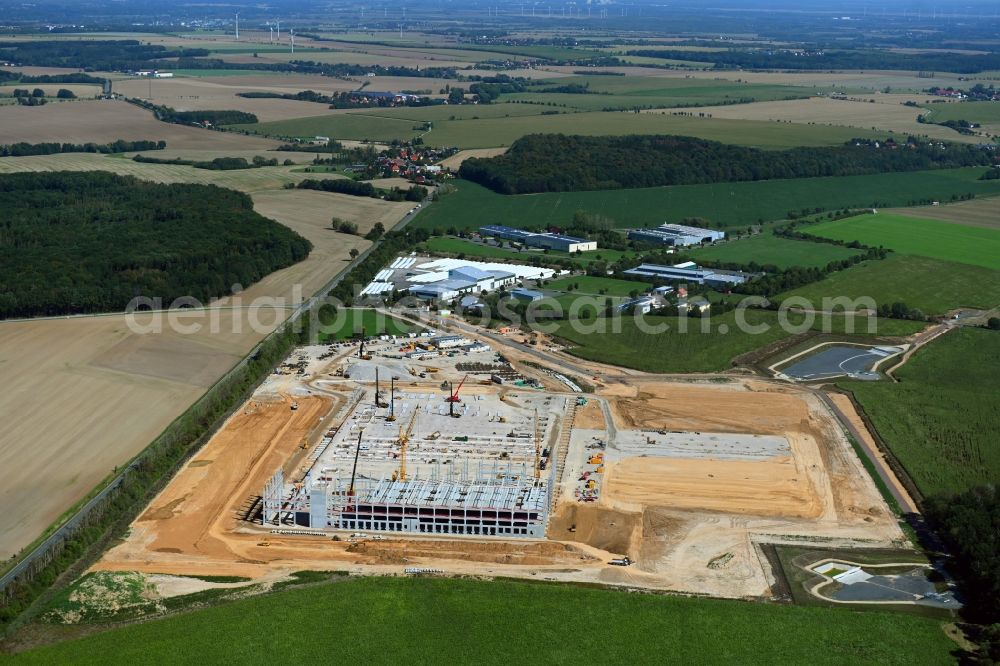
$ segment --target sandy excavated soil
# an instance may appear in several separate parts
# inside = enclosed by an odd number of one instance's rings
[[[894,209],[890,212],[921,218],[987,228],[1000,229],[1000,197],[981,197],[972,200],[937,206],[926,206]]]
[[[206,130],[157,121],[150,112],[123,101],[107,100],[79,100],[69,103],[48,104],[41,107],[10,105],[0,107],[0,145],[22,141],[32,143],[42,142],[105,143],[118,139],[133,140],[165,140],[169,148],[207,150],[264,150],[278,146],[278,142],[232,133]]]
[[[774,121],[856,127],[868,130],[874,129],[917,134],[956,141],[977,142],[981,140],[974,136],[965,136],[943,126],[917,123],[916,119],[925,109],[902,106],[899,102],[885,103],[874,103],[846,100],[836,100],[826,97],[815,97],[810,99],[773,101],[724,106],[709,106],[678,110],[687,113],[706,113],[715,118]],[[652,113],[662,113],[661,109],[648,111]]]
[[[604,413],[599,402],[595,400],[590,400],[585,406],[577,409],[574,420],[574,428],[581,429],[593,429],[602,430],[606,428]]]
[[[904,540],[894,518],[844,437],[816,397],[796,388],[756,381],[736,381],[721,385],[650,382],[611,386],[603,395],[610,396],[617,430],[660,429],[705,432],[738,432],[786,436],[793,454],[753,462],[697,458],[635,457],[607,463],[601,500],[597,505],[563,505],[550,526],[550,538],[581,541],[596,547],[614,546],[639,561],[627,571],[602,570],[601,582],[640,585],[733,597],[767,595],[771,583],[769,570],[757,551],[756,543],[809,541],[841,546],[887,546]]]
[[[331,403],[321,396],[298,397],[299,410],[289,410],[290,398],[275,398],[269,402],[256,395],[251,408],[238,411],[215,437],[186,465],[134,523],[125,542],[109,551],[93,568],[99,570],[132,570],[161,573],[211,573],[260,577],[269,572],[332,568],[372,572],[399,572],[400,565],[416,566],[447,561],[454,570],[483,573],[486,566],[500,572],[531,566],[565,571],[568,565],[594,566],[597,561],[588,553],[594,549],[547,542],[530,542],[415,539],[362,543],[334,542],[314,537],[275,536],[259,530],[252,534],[240,520],[250,497],[257,495],[265,480],[299,450],[299,443],[320,427]]]

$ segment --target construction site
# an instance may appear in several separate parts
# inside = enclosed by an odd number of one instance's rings
[[[738,597],[768,596],[776,576],[762,546],[810,541],[838,547],[893,547],[906,542],[903,533],[828,407],[803,387],[747,378],[671,380],[589,364],[568,367],[569,356],[525,345],[514,336],[488,336],[440,322],[423,333],[304,347],[293,352],[133,524],[128,537],[93,568],[181,574],[223,573],[266,580],[307,569],[394,575],[430,568],[448,574],[531,577]],[[566,377],[597,379],[602,381],[587,395],[565,384]]]

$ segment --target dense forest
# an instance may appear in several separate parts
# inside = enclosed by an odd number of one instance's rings
[[[30,40],[32,41],[0,42],[0,59],[19,65],[80,68],[92,71],[106,70],[111,71],[126,71],[156,67],[155,61],[171,58],[207,56],[209,52],[204,49],[189,49],[185,48],[169,49],[162,46],[143,44],[137,40]]]
[[[0,157],[17,157],[37,155],[47,155],[63,153],[92,153],[111,154],[138,151],[163,150],[166,146],[166,141],[141,140],[127,141],[120,139],[107,144],[87,143],[83,144],[61,143],[43,143],[31,144],[23,142],[5,145],[0,145]]]
[[[123,310],[134,296],[161,297],[165,305],[184,295],[204,301],[228,294],[235,282],[247,287],[272,272],[304,259],[312,248],[310,242],[289,229],[254,212],[248,195],[214,186],[187,184],[157,184],[103,172],[51,172],[0,175],[0,207],[6,212],[0,219],[0,318],[23,317]]]
[[[253,124],[258,122],[257,116],[251,113],[237,110],[216,110],[178,111],[170,107],[156,104],[144,100],[134,99],[128,99],[129,102],[152,111],[157,119],[166,122],[179,124],[200,125]]]
[[[462,177],[504,194],[653,187],[669,185],[853,175],[959,167],[992,164],[993,152],[965,144],[911,144],[896,146],[894,142],[880,143],[859,140],[835,147],[803,147],[780,151],[767,151],[681,136],[647,136],[637,135],[613,137],[536,134],[517,139],[506,154],[491,158],[472,158],[463,162],[459,172]]]
[[[949,567],[963,585],[963,589],[968,596],[966,612],[977,621],[985,624],[1000,623],[1000,490],[995,486],[981,486],[955,496],[940,496],[929,499],[926,507],[927,515],[956,557]]]
[[[735,69],[833,70],[837,69],[860,70],[902,70],[943,71],[961,73],[975,73],[1000,69],[1000,53],[976,54],[952,53],[905,53],[882,50],[784,50],[736,49],[712,53],[686,51],[637,49],[627,51],[628,55],[668,60],[697,61],[712,61],[717,69]]]

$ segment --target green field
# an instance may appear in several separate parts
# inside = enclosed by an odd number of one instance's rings
[[[620,296],[629,296],[631,292],[636,291],[642,293],[652,288],[651,284],[636,281],[587,276],[575,276],[552,281],[545,285],[545,290],[552,290],[569,292],[576,294]],[[575,284],[576,288],[570,288]]]
[[[231,129],[245,130],[253,134],[262,134],[273,136],[298,138],[302,137],[329,136],[336,139],[383,141],[390,141],[394,139],[409,140],[421,134],[424,130],[414,127],[419,124],[412,120],[356,114],[331,113],[326,115],[276,121],[264,123],[231,125]]]
[[[338,310],[337,318],[326,321],[321,327],[319,338],[321,342],[349,339],[361,332],[366,336],[381,335],[397,335],[406,334],[416,328],[396,319],[383,316],[371,309],[351,309],[343,308]]]
[[[745,264],[755,263],[760,266],[773,265],[779,268],[786,268],[794,266],[811,267],[822,267],[831,262],[846,259],[861,253],[856,250],[824,243],[817,243],[787,239],[766,232],[749,238],[727,242],[688,252],[692,259]]]
[[[477,148],[508,146],[523,135],[535,133],[557,133],[591,135],[668,134],[691,136],[728,143],[770,149],[810,146],[840,145],[854,137],[875,135],[855,128],[740,120],[702,118],[655,113],[607,112],[589,112],[518,116],[486,117],[487,112],[463,111],[455,113],[460,119],[436,121],[432,132],[413,129],[414,123],[386,115],[370,115],[358,113],[332,114],[254,124],[230,126],[257,134],[282,137],[309,137],[319,135],[351,140],[375,140],[410,139],[420,133],[427,145],[444,147]],[[551,110],[541,106],[523,105],[528,110],[542,111]],[[479,119],[460,117],[465,114],[482,115]],[[438,111],[424,108],[425,113],[443,113]]]
[[[901,253],[917,255],[1000,270],[1000,230],[908,217],[890,213],[877,213],[830,221],[808,227],[807,231],[812,234],[843,241],[859,241],[866,245],[887,247]]]
[[[356,579],[270,594],[146,623],[131,625],[0,659],[3,664],[119,664],[261,663],[309,663],[316,660],[318,647],[333,640],[328,650],[338,663],[381,663],[400,655],[413,664],[488,663],[560,664],[577,662],[610,663],[785,664],[829,664],[862,663],[909,666],[951,663],[949,652],[955,648],[938,621],[902,614],[652,595],[525,582],[382,578]],[[372,621],[391,629],[391,639],[382,631],[372,631]],[[328,637],[333,626],[337,637]]]
[[[997,390],[997,370],[1000,366],[1000,332],[964,328],[947,334],[919,351],[894,373],[901,383],[861,382],[842,382],[842,386],[852,391],[874,423],[876,429],[923,494],[957,493],[978,485],[1000,483],[1000,444],[995,436],[1000,428],[1000,394]]]
[[[919,256],[892,255],[884,260],[868,261],[843,271],[837,272],[821,280],[780,295],[778,299],[794,296],[803,296],[819,307],[823,298],[845,296],[852,299],[870,296],[880,305],[903,302],[912,308],[919,308],[926,314],[937,314],[961,307],[990,308],[1000,304],[1000,272],[976,266],[947,262]]]
[[[670,326],[666,332],[648,332],[641,330],[632,316],[624,316],[614,321],[599,319],[585,320],[576,326],[590,326],[577,331],[572,321],[560,321],[555,335],[577,345],[566,350],[571,354],[590,360],[652,372],[672,373],[715,372],[729,368],[734,358],[792,335],[780,328],[776,312],[748,309],[744,314],[746,323],[755,326],[765,325],[768,329],[757,334],[741,331],[736,322],[736,311],[713,317],[706,321],[710,328],[708,333],[701,332],[704,319],[644,316],[644,321],[651,325]],[[923,326],[912,322],[897,322],[878,320],[879,335],[909,334]],[[843,333],[843,317],[833,319],[833,333]],[[856,324],[858,335],[868,330],[866,323],[860,321]],[[790,315],[788,320],[794,324],[804,321],[800,315]],[[820,323],[817,319],[814,329],[819,330]],[[688,332],[681,332],[685,324]]]
[[[897,206],[931,197],[946,200],[954,194],[1000,195],[1000,180],[978,181],[982,168],[855,176],[691,185],[651,188],[549,193],[525,195],[501,195],[469,182],[456,182],[456,190],[422,211],[413,223],[420,227],[473,229],[483,225],[499,224],[532,229],[568,225],[577,209],[611,218],[619,228],[654,226],[667,222],[679,222],[685,218],[699,217],[718,227],[744,226],[770,220],[784,219],[789,211],[818,207],[829,210],[847,207],[866,207],[876,203]]]
[[[1000,104],[993,102],[983,101],[985,102],[969,102],[934,104],[927,107],[929,111],[928,117],[931,122],[938,123],[950,120],[963,120],[985,124],[993,124],[1000,123]]]

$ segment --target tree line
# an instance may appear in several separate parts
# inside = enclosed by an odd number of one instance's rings
[[[379,189],[367,182],[348,179],[306,179],[293,186],[302,189],[306,189],[364,197],[381,198],[390,201],[406,201],[421,202],[428,196],[428,189],[418,185],[414,185],[405,190],[395,187],[390,190]]]
[[[22,142],[4,145],[0,145],[0,157],[17,157],[39,155],[47,155],[65,153],[93,153],[110,154],[139,151],[163,150],[166,146],[166,141],[141,140],[129,141],[120,139],[107,144],[87,143],[83,144],[61,143],[37,143],[33,144]]]
[[[256,213],[248,195],[214,186],[186,184],[157,184],[103,172],[12,173],[0,176],[0,207],[6,212],[0,221],[0,318],[41,316],[122,310],[135,296],[162,297],[165,306],[178,297],[191,296],[203,302],[229,294],[233,284],[251,285],[270,273],[306,258],[312,243],[285,227]]]
[[[191,166],[195,168],[210,170],[238,170],[277,166],[279,163],[277,158],[266,158],[256,155],[250,162],[241,157],[221,157],[206,161],[199,161],[180,158],[162,159],[141,155],[137,155],[132,158],[134,162],[145,163],[179,165]],[[285,160],[285,166],[295,164],[290,160]]]
[[[159,120],[170,123],[192,125],[210,125],[214,126],[232,124],[255,124],[259,121],[255,114],[237,110],[216,110],[178,111],[168,106],[160,105],[144,100],[129,98],[129,102],[153,112],[154,116]]]
[[[890,141],[877,143],[859,139],[834,147],[800,147],[777,151],[768,151],[688,137],[665,135],[597,136],[569,136],[561,134],[534,134],[517,139],[506,154],[490,158],[471,158],[462,163],[460,176],[502,194],[635,188],[706,183],[856,175],[989,165],[995,157],[991,151],[968,144],[921,143],[912,138],[903,146]]]

